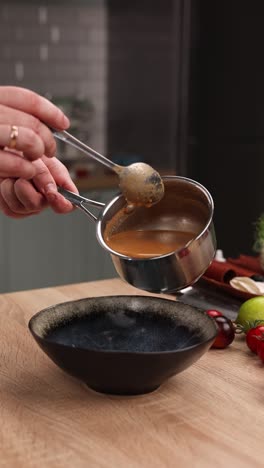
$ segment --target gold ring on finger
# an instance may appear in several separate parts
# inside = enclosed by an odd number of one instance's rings
[[[16,147],[18,135],[18,127],[14,125],[10,127],[12,128],[11,129],[10,136],[8,147],[12,149],[15,149]]]

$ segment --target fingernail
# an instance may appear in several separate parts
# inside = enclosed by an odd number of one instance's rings
[[[70,122],[68,118],[68,116],[67,118],[64,114],[63,116],[63,123],[66,128],[68,128],[70,126]]]
[[[48,196],[48,194],[53,194],[57,193],[57,189],[56,185],[52,183],[48,183],[45,187],[45,192]]]
[[[49,202],[55,201],[56,198],[58,193],[56,185],[55,185],[51,183],[47,184],[44,190],[45,195]]]

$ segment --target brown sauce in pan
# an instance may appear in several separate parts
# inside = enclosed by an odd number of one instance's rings
[[[124,255],[134,258],[148,258],[163,255],[177,250],[184,247],[189,241],[195,237],[195,234],[189,232],[170,230],[126,230],[128,231],[123,231],[113,234],[106,239],[108,246],[113,250]]]

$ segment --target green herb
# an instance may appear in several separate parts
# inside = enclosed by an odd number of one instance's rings
[[[264,245],[264,213],[262,213],[258,219],[255,224],[254,243],[253,247],[254,251],[259,252],[260,252]]]

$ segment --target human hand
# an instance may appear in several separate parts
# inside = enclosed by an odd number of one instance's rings
[[[38,174],[38,168],[33,162],[44,155],[48,157],[54,156],[56,151],[56,142],[48,126],[60,130],[68,128],[69,121],[62,111],[45,98],[29,90],[22,88],[10,86],[0,86],[0,178],[19,178],[30,179]],[[17,153],[14,149],[21,153]]]
[[[62,196],[57,190],[57,185],[65,188],[73,192],[79,193],[69,174],[65,166],[56,158],[48,158],[44,155],[42,158],[32,162],[35,167],[36,173],[32,180],[27,180],[23,178],[0,178],[0,209],[8,216],[14,218],[22,218],[39,213],[49,205],[56,213],[66,213],[74,210],[73,205]]]

